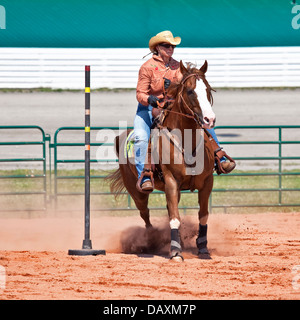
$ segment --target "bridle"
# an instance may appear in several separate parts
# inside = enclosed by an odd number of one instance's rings
[[[193,73],[181,80],[180,84],[182,84],[183,85],[179,94],[179,101],[182,101],[185,108],[189,113],[189,116],[202,128],[204,124],[203,118],[202,118],[189,107],[187,103],[183,97],[183,92],[184,84],[189,78],[194,77],[197,79],[195,80],[200,80],[201,76],[200,75],[196,73]],[[188,116],[186,114],[182,113],[182,115]]]
[[[180,85],[183,85],[178,95],[179,96],[178,101],[182,101],[183,104],[185,109],[188,113],[179,112],[171,110],[172,104],[168,105],[168,103],[166,108],[165,105],[168,102],[174,102],[174,99],[171,99],[165,98],[162,103],[158,103],[159,108],[161,108],[170,113],[178,114],[179,115],[188,118],[193,119],[201,129],[203,127],[204,123],[203,118],[201,117],[190,108],[187,103],[183,97],[183,93],[184,85],[187,80],[192,77],[196,77],[196,80],[201,80],[199,79],[204,78],[204,75],[201,75],[197,73],[192,73],[187,76],[181,80]],[[209,90],[213,90],[213,89],[209,87]],[[205,82],[206,86],[208,85]],[[164,95],[165,97],[165,93],[164,91]]]

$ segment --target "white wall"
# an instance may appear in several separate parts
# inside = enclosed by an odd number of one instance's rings
[[[112,88],[136,88],[139,66],[151,57],[141,58],[150,51],[146,48],[130,49],[72,49],[50,48],[0,48],[0,88],[32,88],[41,87],[79,89],[84,89],[84,65],[91,65],[91,88],[107,87]],[[262,47],[240,48],[183,48],[177,47],[174,54],[174,59],[195,63],[200,67],[206,58],[209,65],[207,77],[212,87],[270,87],[287,86],[291,87],[300,86],[300,47]]]

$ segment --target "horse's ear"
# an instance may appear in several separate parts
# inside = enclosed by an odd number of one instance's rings
[[[207,60],[205,60],[204,64],[202,66],[199,70],[203,72],[205,74],[207,72],[208,66]]]
[[[181,59],[180,62],[180,70],[182,74],[184,74],[188,72],[188,71],[184,65]]]

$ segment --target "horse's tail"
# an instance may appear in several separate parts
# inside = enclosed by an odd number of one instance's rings
[[[107,176],[104,180],[106,181],[110,181],[110,189],[111,193],[115,193],[115,198],[117,198],[121,193],[121,192],[125,190],[125,186],[123,182],[123,180],[120,169],[119,167],[118,169]],[[118,135],[115,139],[115,150],[118,157],[119,159],[119,137]]]
[[[118,169],[110,174],[106,177],[105,176],[105,180],[109,180],[110,182],[110,192],[115,194],[115,198],[116,198],[125,190],[125,186],[123,182],[123,180],[120,169],[119,167]]]

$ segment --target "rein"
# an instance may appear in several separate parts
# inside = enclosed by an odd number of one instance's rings
[[[163,109],[168,112],[171,113],[179,115],[193,120],[201,127],[199,128],[203,128],[204,122],[200,117],[200,116],[193,111],[188,105],[182,96],[183,86],[179,94],[179,101],[183,101],[185,108],[189,111],[189,115],[184,113],[171,110],[164,107],[167,102],[173,102],[176,100],[174,99],[169,99],[167,98],[162,101],[162,104],[158,102],[158,108]],[[196,77],[196,80],[200,80],[200,78],[199,74],[193,73],[181,80],[180,84],[182,85],[190,78],[194,76]]]

